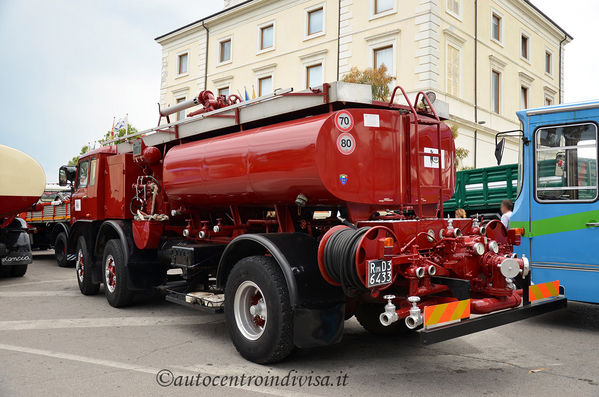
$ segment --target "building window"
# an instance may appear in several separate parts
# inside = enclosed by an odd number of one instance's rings
[[[258,79],[258,96],[262,96],[271,93],[273,90],[273,83],[272,76],[265,76],[267,77],[262,77]]]
[[[553,68],[552,67],[552,53],[548,51],[546,51],[545,54],[545,71],[546,73],[551,75],[552,73]]]
[[[549,96],[545,96],[545,106],[549,106],[553,105],[553,98]]]
[[[263,50],[271,48],[274,46],[274,26],[275,25],[271,24],[260,28],[260,50]]]
[[[379,14],[388,11],[392,10],[394,8],[394,4],[395,0],[374,0],[374,15]]]
[[[452,14],[459,17],[461,14],[461,0],[447,0],[447,10]]]
[[[323,69],[322,62],[318,64],[309,66],[306,67],[306,88],[315,87],[319,86],[323,84]]]
[[[182,111],[177,112],[176,119],[177,121],[181,120],[185,118],[185,110],[180,110]],[[176,103],[180,103],[186,100],[186,98],[185,97],[181,97],[176,99]]]
[[[230,89],[227,85],[227,87],[223,87],[218,89],[218,94],[219,96],[223,96],[228,97],[230,94]]]
[[[529,37],[523,34],[521,36],[521,57],[527,60],[529,60]]]
[[[231,39],[228,39],[221,41],[219,47],[219,62],[222,63],[227,62],[231,60]]]
[[[527,109],[528,107],[528,87],[522,86],[521,87],[521,108],[523,109]]]
[[[448,94],[458,97],[460,94],[460,50],[452,45],[447,45],[447,90]]]
[[[314,9],[307,12],[307,35],[310,36],[320,33],[324,32],[324,10],[322,6],[318,8]]]
[[[393,45],[383,47],[379,48],[373,50],[373,57],[374,55],[373,64],[376,69],[377,69],[384,65],[386,66],[388,74],[392,74],[393,68]]]
[[[500,113],[500,95],[501,73],[493,69],[492,74],[492,82],[491,80],[492,90],[491,107],[493,112]]]
[[[562,126],[556,126],[537,129],[535,134],[536,196],[539,201],[594,201],[597,197],[597,127],[590,123]]]
[[[492,38],[497,41],[501,42],[502,40],[501,34],[502,26],[502,18],[498,14],[494,13],[492,15]]]
[[[178,73],[179,75],[188,73],[188,53],[186,53],[178,55]]]

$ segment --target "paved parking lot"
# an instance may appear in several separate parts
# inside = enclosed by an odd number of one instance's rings
[[[599,306],[570,302],[569,309],[427,347],[418,346],[416,336],[400,338],[376,338],[365,332],[354,319],[346,322],[345,338],[341,344],[321,349],[299,351],[287,361],[271,366],[260,366],[243,360],[231,345],[221,316],[197,312],[151,297],[141,297],[135,306],[123,310],[110,307],[102,294],[94,297],[79,295],[74,270],[58,268],[50,254],[37,254],[26,276],[21,279],[0,279],[0,396],[62,396],[79,394],[89,396],[240,395],[315,395],[340,396],[373,394],[382,395],[494,395],[535,396],[558,395],[598,396],[599,391]],[[216,383],[236,376],[239,381],[253,377],[251,386],[203,386],[204,378]],[[191,386],[159,386],[157,379],[166,382],[192,382]],[[280,382],[278,386],[256,386],[259,380],[273,382],[277,375]],[[319,384],[328,379],[328,386],[314,386],[318,376]],[[312,386],[297,386],[298,381],[310,382]],[[295,377],[296,386],[289,385]]]

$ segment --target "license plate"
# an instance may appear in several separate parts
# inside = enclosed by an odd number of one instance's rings
[[[392,260],[369,260],[368,263],[368,288],[388,284],[392,282]]]

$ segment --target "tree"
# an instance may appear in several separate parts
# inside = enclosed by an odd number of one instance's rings
[[[462,170],[468,168],[463,165],[463,160],[468,156],[469,152],[469,150],[465,148],[460,147],[456,147],[456,156],[457,162],[456,166],[458,170]],[[451,124],[450,127],[453,137],[454,141],[456,140],[459,134],[458,126],[454,124]]]
[[[374,100],[385,101],[389,101],[390,93],[390,85],[394,78],[387,74],[387,67],[383,64],[378,68],[369,68],[362,70],[356,67],[352,67],[349,73],[344,76],[343,81],[352,83],[367,84],[372,86],[372,95]]]
[[[109,131],[101,138],[97,141],[102,145],[111,140],[117,138],[119,138],[134,134],[138,132],[138,130],[130,124],[127,124],[127,127],[114,132],[114,138],[111,138],[111,132]],[[90,146],[87,145],[82,147],[80,152],[78,156],[73,157],[68,163],[68,165],[73,166],[78,164],[79,158],[90,150]],[[118,144],[126,141],[126,139],[120,139],[111,143]]]

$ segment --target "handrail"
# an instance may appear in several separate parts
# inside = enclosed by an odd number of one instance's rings
[[[405,90],[400,86],[396,86],[393,91],[389,104],[390,108],[393,104],[395,96],[397,90],[400,89],[413,114],[417,117],[417,113],[413,105],[410,101],[408,96],[407,95]]]

